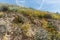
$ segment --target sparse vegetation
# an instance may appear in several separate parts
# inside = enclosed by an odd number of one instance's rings
[[[0,7],[0,21],[1,22],[0,25],[5,25],[6,26],[6,29],[8,30],[9,29],[9,30],[13,30],[11,32],[9,32],[10,34],[9,35],[11,35],[13,40],[14,40],[15,37],[17,39],[19,40],[20,37],[21,37],[21,40],[60,40],[60,33],[59,32],[60,32],[60,30],[58,31],[58,28],[60,28],[60,14],[59,13],[44,12],[44,11],[39,11],[39,10],[36,10],[31,8],[25,8],[25,7],[13,6],[13,5],[8,5],[8,6],[6,5],[6,6],[2,6]],[[57,22],[59,25],[55,24]],[[5,24],[2,23],[2,22],[5,22]],[[7,33],[4,33],[4,35]],[[8,32],[7,30],[6,32]],[[32,34],[34,34],[33,36]],[[5,36],[2,36],[5,37]],[[49,22],[49,21],[51,21]],[[38,31],[36,32],[36,31]],[[22,32],[20,33],[20,32]],[[2,21],[1,20],[2,20]],[[54,24],[55,24],[55,25]],[[10,28],[10,29],[9,28]],[[38,28],[39,28],[39,29]],[[41,29],[42,28],[42,29]],[[3,33],[2,34],[3,34]],[[13,35],[13,36],[12,36]],[[20,36],[21,35],[21,36]],[[32,35],[32,36],[31,35]]]

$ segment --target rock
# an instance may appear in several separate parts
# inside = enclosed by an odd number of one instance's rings
[[[0,25],[0,33],[5,33],[6,31],[6,26],[4,25]]]

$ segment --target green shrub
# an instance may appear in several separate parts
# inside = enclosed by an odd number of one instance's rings
[[[30,27],[30,24],[26,23],[22,25],[21,29],[26,33]]]
[[[5,12],[9,10],[8,6],[2,6],[0,7],[0,11],[1,11]]]
[[[13,7],[9,7],[9,11],[13,12],[17,12],[19,10],[17,8]]]
[[[54,34],[55,33],[56,35],[58,28],[50,22],[48,22],[48,28],[47,26],[48,31]]]
[[[44,18],[51,19],[52,19],[52,16],[50,14],[46,14],[45,16],[44,14]]]
[[[34,37],[35,40],[48,40],[48,35],[47,31],[43,29],[39,29],[39,31],[38,29]]]
[[[56,39],[59,40],[60,40],[60,34],[59,32],[56,36]]]
[[[19,23],[24,23],[23,20],[23,18],[18,16],[15,16],[15,20],[14,18],[13,22],[18,24]]]
[[[56,14],[51,14],[52,18],[52,19],[59,20],[60,20],[60,15]]]

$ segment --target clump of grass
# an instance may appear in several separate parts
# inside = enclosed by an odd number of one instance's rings
[[[4,13],[2,12],[0,12],[0,18],[3,17]]]
[[[28,23],[24,24],[23,24],[21,28],[22,28],[23,31],[27,32],[30,26],[30,24],[26,24]]]
[[[28,23],[26,23],[22,25],[21,28],[24,34],[27,36],[27,33],[31,25]]]

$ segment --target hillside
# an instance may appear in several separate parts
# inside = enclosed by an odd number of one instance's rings
[[[6,4],[2,5],[4,4],[0,5],[0,40],[60,40],[60,14],[59,13],[55,13],[42,11],[37,10],[30,8],[21,7],[16,5],[4,5]]]

